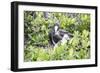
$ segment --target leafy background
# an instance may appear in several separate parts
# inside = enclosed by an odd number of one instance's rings
[[[33,11],[24,11],[24,60],[25,62],[40,61],[44,61],[61,60],[67,60],[84,59],[89,59],[90,57],[90,14],[86,13],[77,13],[55,12],[49,12]],[[73,38],[72,38],[63,45],[60,44],[62,43],[58,43],[58,46],[55,48],[52,47],[49,43],[48,33],[52,29],[48,27],[52,27],[55,23],[55,22],[59,20],[60,22],[60,28],[65,30],[68,31],[73,34]]]

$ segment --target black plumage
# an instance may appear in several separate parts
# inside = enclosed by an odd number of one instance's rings
[[[73,35],[67,31],[63,29],[60,29],[60,24],[59,23],[55,23],[54,27],[53,27],[49,33],[49,36],[50,44],[54,46],[56,44],[60,41],[63,40],[68,40],[73,37]]]

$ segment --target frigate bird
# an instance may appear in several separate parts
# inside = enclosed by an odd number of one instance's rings
[[[60,25],[58,21],[56,24],[55,22],[55,24],[49,33],[50,44],[54,46],[60,41],[62,42],[60,43],[65,43],[66,41],[71,39],[73,36],[71,33],[63,29],[60,29]]]

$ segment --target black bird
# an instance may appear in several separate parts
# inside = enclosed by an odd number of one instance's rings
[[[62,29],[60,29],[60,25],[59,22],[56,22],[55,24],[49,33],[50,44],[54,46],[60,41],[63,43],[68,40],[70,40],[70,37],[71,39],[73,35],[67,31]]]

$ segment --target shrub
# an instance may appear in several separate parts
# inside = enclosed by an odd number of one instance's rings
[[[66,60],[83,59],[89,59],[90,57],[90,14],[82,13],[66,13],[52,12],[48,12],[49,14],[47,20],[44,16],[44,12],[36,12],[28,11],[24,11],[24,60],[25,62],[32,61],[42,61],[59,60]],[[72,38],[63,45],[60,42],[57,44],[58,46],[54,48],[51,45],[50,47],[49,41],[48,32],[52,29],[47,27],[52,26],[53,26],[56,21],[60,20],[60,27],[65,30],[68,31],[73,34],[73,38]]]

